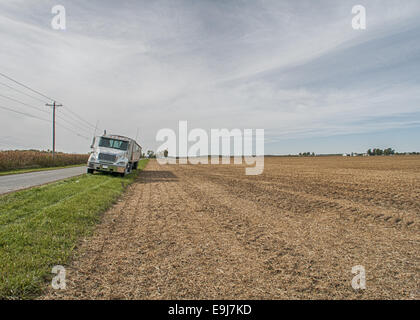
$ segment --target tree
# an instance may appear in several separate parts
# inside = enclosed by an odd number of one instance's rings
[[[392,148],[388,148],[384,150],[384,155],[391,155],[395,154],[395,150],[392,149]]]
[[[367,152],[367,154],[371,156],[382,155],[391,155],[395,154],[395,150],[391,148],[388,148],[383,150],[378,148],[374,148],[373,150],[369,149]]]
[[[303,156],[306,157],[311,156],[315,156],[315,153],[314,152],[310,153],[312,152],[305,152],[303,153],[299,153],[299,156]]]
[[[154,152],[155,151],[149,150],[147,152],[147,157],[150,158],[156,158],[156,156]]]
[[[165,149],[164,152],[164,157],[167,158],[168,156],[168,149]]]

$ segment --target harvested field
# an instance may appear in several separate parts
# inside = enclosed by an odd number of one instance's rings
[[[67,268],[67,289],[63,291],[46,290],[44,299],[309,299],[419,299],[420,281],[419,251],[420,247],[420,156],[395,156],[391,157],[345,158],[339,157],[295,158],[265,158],[265,172],[259,176],[246,176],[244,166],[232,165],[172,165],[160,166],[153,160],[120,201],[105,214],[93,237],[82,242],[73,260]],[[352,266],[361,265],[366,268],[366,289],[357,291],[352,288]]]

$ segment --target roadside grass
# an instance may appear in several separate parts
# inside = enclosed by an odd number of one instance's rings
[[[147,165],[148,159],[140,160],[138,168],[124,178],[103,174],[85,175],[68,179],[51,184],[9,194],[0,197],[0,299],[30,299],[39,295],[46,281],[52,278],[51,268],[55,265],[65,265],[80,239],[91,234],[96,223],[100,221],[102,213],[112,205],[129,184],[133,182],[139,173]]]
[[[86,166],[86,164],[79,164],[77,165],[72,165],[56,167],[37,168],[25,169],[20,169],[2,172],[0,172],[0,176],[10,175],[26,173],[32,172],[47,171],[60,169],[76,167]]]

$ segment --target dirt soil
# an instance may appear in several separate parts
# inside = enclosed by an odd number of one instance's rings
[[[75,257],[67,267],[67,290],[59,291],[48,288],[43,299],[420,299],[420,293],[420,156],[396,156],[392,157],[369,157],[265,158],[265,172],[259,176],[246,176],[243,165],[160,165],[155,161],[150,162],[145,170],[117,204],[105,214],[93,237],[84,240],[77,249]],[[352,289],[352,266],[361,265],[366,269],[366,290]]]

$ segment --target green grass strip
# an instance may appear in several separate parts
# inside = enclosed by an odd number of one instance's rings
[[[54,265],[66,264],[79,240],[91,234],[95,226],[100,220],[102,213],[113,204],[129,184],[133,182],[139,173],[146,165],[149,160],[140,160],[139,169],[124,178],[103,174],[85,175],[34,188],[5,195],[0,197],[0,299],[27,299],[35,297],[40,294],[45,282],[52,277],[51,270]]]

